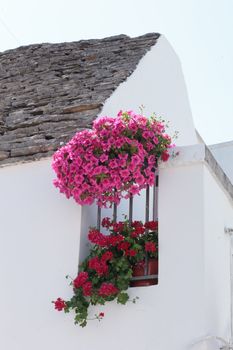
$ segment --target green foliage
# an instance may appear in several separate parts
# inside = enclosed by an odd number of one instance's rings
[[[126,303],[129,299],[129,295],[126,293],[122,293],[124,292],[120,293],[119,293],[117,297],[117,303],[119,303],[125,305]]]

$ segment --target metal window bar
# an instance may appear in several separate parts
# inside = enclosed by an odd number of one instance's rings
[[[150,202],[150,189],[149,185],[147,185],[146,190],[146,195],[145,212],[145,222],[148,222],[149,220],[150,203],[149,200]],[[148,274],[148,255],[146,252],[145,258],[145,262],[144,273],[146,277]]]
[[[132,224],[133,214],[133,199],[132,194],[129,199],[129,222],[130,226]]]
[[[97,208],[97,229],[100,230],[101,222],[101,208],[99,205]]]
[[[113,205],[113,222],[116,223],[117,219],[117,205],[115,202]],[[115,189],[114,189],[114,193],[115,195],[117,190]]]
[[[153,221],[156,221],[158,218],[158,191],[159,179],[158,175],[156,175],[154,187],[153,185]]]
[[[113,222],[116,223],[117,219],[117,205],[118,204],[114,203],[113,208]]]
[[[156,174],[155,181],[152,192],[153,197],[152,204],[152,217],[153,221],[157,220],[158,216],[158,191],[159,179],[158,174]],[[150,189],[149,185],[147,185],[146,190],[145,211],[145,222],[149,221],[150,217]],[[148,275],[148,255],[146,255],[145,260],[145,275],[143,276],[133,277],[132,280],[141,280],[158,278],[158,275]],[[128,212],[129,222],[131,225],[133,218],[133,198],[134,197],[130,196],[129,201],[129,207]],[[98,205],[97,210],[97,229],[100,230],[101,222],[101,209]],[[118,204],[114,203],[113,208],[113,221],[116,222],[117,220],[117,205]]]
[[[158,189],[159,179],[158,174],[156,174],[155,181],[152,191],[153,196],[152,205],[152,218],[155,222],[158,218]],[[148,275],[148,255],[146,255],[145,260],[145,265],[144,276],[140,276],[134,277],[133,276],[132,281],[148,280],[158,278],[158,275]],[[150,215],[150,190],[149,186],[147,186],[146,191],[145,214],[145,222],[149,221]]]

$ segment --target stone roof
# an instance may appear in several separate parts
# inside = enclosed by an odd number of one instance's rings
[[[66,142],[79,130],[90,127],[93,121],[100,112],[103,105],[106,100],[118,86],[122,82],[134,71],[139,61],[156,42],[159,36],[156,32],[135,38],[122,35],[102,39],[84,40],[76,42],[55,44],[37,44],[6,51],[0,54],[0,165],[34,160],[50,156],[62,143]]]

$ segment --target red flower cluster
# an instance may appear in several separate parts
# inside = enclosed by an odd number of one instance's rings
[[[80,272],[76,278],[75,278],[73,282],[73,286],[76,288],[78,288],[82,287],[83,295],[86,296],[90,296],[92,292],[92,283],[89,281],[87,281],[89,277],[87,272]]]
[[[101,223],[102,225],[102,227],[104,227],[108,228],[112,226],[112,222],[109,217],[104,217],[106,218],[103,218]]]
[[[137,252],[136,250],[132,249],[128,250],[125,252],[126,257],[127,256],[133,257],[136,256]]]
[[[126,242],[121,242],[117,247],[118,250],[120,250],[124,251],[126,256],[130,256],[132,257],[136,255],[137,253],[137,251],[133,249],[129,249],[130,247],[130,243],[125,241]]]
[[[88,261],[88,267],[91,269],[95,270],[99,276],[102,276],[107,274],[108,272],[108,267],[106,263],[106,259],[105,261],[101,259],[100,260],[97,256],[92,258]]]
[[[164,151],[161,156],[162,161],[166,162],[169,158],[170,157],[168,152],[166,151]]]
[[[120,223],[114,223],[113,226],[113,231],[116,233],[121,233],[124,229],[124,223],[122,222],[118,222]]]
[[[93,229],[89,231],[88,238],[91,243],[96,244],[102,247],[104,247],[108,245],[108,237],[102,234],[99,230]]]
[[[105,262],[106,262],[112,259],[113,255],[113,253],[109,251],[107,251],[102,255],[101,260]]]
[[[120,250],[127,251],[129,249],[130,245],[130,243],[128,242],[120,242],[122,243],[118,244],[117,249]]]
[[[74,279],[73,284],[75,288],[78,288],[84,285],[85,281],[86,282],[88,278],[88,273],[86,272],[80,272],[76,278]]]
[[[142,226],[139,226],[135,227],[134,231],[131,232],[131,236],[134,238],[135,238],[141,234],[143,234],[145,232],[145,228]]]
[[[118,293],[118,289],[111,283],[102,283],[102,284],[99,290],[99,295],[104,297],[105,296],[110,296]]]
[[[83,294],[85,296],[91,296],[92,292],[92,283],[89,281],[87,282],[82,286]]]
[[[143,227],[143,223],[140,221],[133,221],[131,225],[131,226],[136,228],[137,227]]]
[[[156,251],[156,247],[155,243],[151,242],[146,242],[145,245],[145,250],[148,252],[155,252]]]
[[[103,318],[104,317],[104,313],[102,312],[100,312],[98,316],[99,318]]]
[[[99,231],[95,229],[93,229],[89,231],[88,238],[90,242],[97,245],[101,247],[115,246],[121,242],[123,239],[124,241],[124,237],[120,235],[111,235],[107,236],[103,234]]]
[[[112,235],[108,236],[108,245],[111,246],[115,246],[117,245],[124,240],[124,237],[121,235],[119,234],[115,236]]]
[[[60,298],[59,298],[55,301],[53,301],[54,305],[55,305],[55,309],[59,311],[62,311],[66,306],[66,304],[64,300]]]
[[[148,221],[150,222],[146,222],[144,225],[145,228],[148,229],[153,230],[157,230],[158,228],[158,221]]]

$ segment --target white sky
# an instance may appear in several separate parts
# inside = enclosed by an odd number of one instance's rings
[[[188,91],[195,124],[204,140],[208,144],[233,140],[233,0],[65,0],[0,0],[0,51],[32,43],[74,41],[82,39],[100,38],[123,33],[132,36],[136,36],[151,32],[158,32],[164,34],[174,48],[181,60]]]

